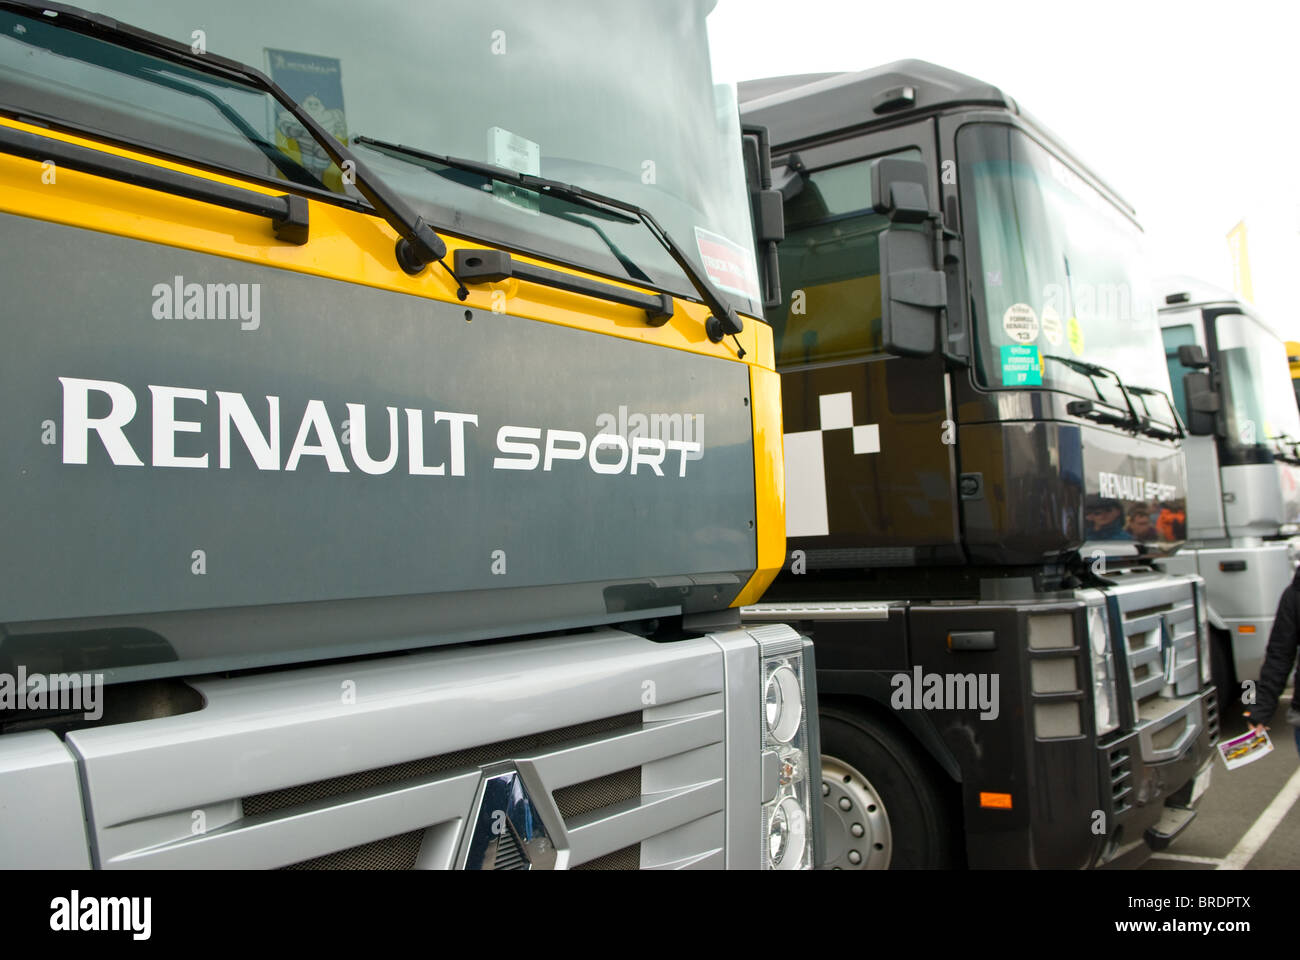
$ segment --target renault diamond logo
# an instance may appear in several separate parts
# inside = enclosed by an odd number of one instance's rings
[[[518,771],[511,768],[487,776],[482,787],[470,835],[465,868],[487,870],[554,869],[557,857],[556,848]]]

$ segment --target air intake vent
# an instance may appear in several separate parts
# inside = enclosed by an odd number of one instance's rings
[[[1132,805],[1130,799],[1132,792],[1132,770],[1130,753],[1128,747],[1119,747],[1109,752],[1109,766],[1113,814],[1120,814],[1130,809]]]
[[[638,870],[640,866],[641,855],[640,850],[640,844],[634,844],[579,865],[573,868],[577,870]]]
[[[641,795],[641,768],[637,767],[553,791],[553,798],[562,817],[566,820],[636,798]]]
[[[1217,691],[1211,691],[1206,698],[1205,702],[1206,708],[1207,726],[1211,743],[1217,743],[1219,739],[1220,727],[1219,708],[1217,698]]]
[[[328,854],[281,868],[287,870],[408,870],[413,868],[417,859],[425,831],[417,830]]]

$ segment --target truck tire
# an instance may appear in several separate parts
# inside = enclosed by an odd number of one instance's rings
[[[928,763],[909,742],[885,724],[867,714],[831,707],[820,713],[826,869],[893,869],[953,867],[953,818]]]

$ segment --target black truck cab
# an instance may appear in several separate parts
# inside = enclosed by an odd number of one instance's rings
[[[1187,536],[1183,426],[1174,408],[1134,212],[1010,97],[978,80],[918,60],[855,73],[773,78],[741,86],[744,123],[766,128],[786,222],[778,257],[782,305],[771,312],[784,409],[788,558],[784,571],[748,618],[792,622],[815,642],[821,703],[824,791],[830,865],[851,868],[934,865],[1084,867],[1127,861],[1166,844],[1189,823],[1206,784],[1218,722],[1206,647],[1205,606],[1200,578],[1156,569]]]

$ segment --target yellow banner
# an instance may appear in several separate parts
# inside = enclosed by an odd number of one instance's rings
[[[1227,238],[1233,265],[1233,276],[1234,292],[1247,302],[1254,303],[1253,291],[1248,250],[1246,221],[1243,219],[1228,232]]]

